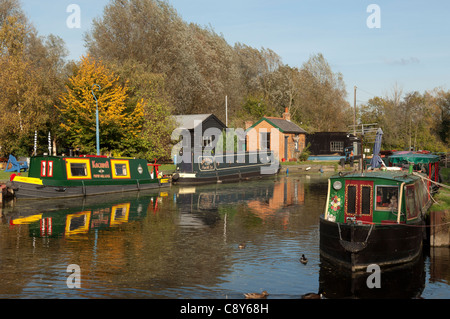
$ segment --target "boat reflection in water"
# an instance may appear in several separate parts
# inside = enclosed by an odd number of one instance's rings
[[[194,186],[190,187],[182,186],[174,193],[174,202],[181,212],[181,225],[188,226],[209,226],[219,221],[225,217],[225,214],[232,214],[241,209],[251,213],[254,218],[260,221],[264,221],[274,218],[280,220],[283,225],[287,226],[290,221],[290,207],[294,208],[305,203],[305,184],[293,179],[289,179],[286,177],[280,177],[272,180],[266,180],[262,183],[248,181],[241,184],[223,184],[203,186]]]
[[[368,284],[375,284],[375,272],[370,271],[366,272],[362,271],[358,272],[353,272],[346,268],[338,267],[334,264],[323,258],[321,260],[319,275],[319,285],[326,298],[333,299],[403,299],[420,298],[425,286],[425,275],[423,254],[416,260],[416,261],[396,267],[385,269],[381,268],[379,279],[379,287],[370,288]]]
[[[144,196],[141,194],[116,196],[112,201],[110,196],[96,196],[83,198],[83,200],[77,201],[64,199],[35,202],[16,205],[11,213],[4,215],[4,221],[8,223],[12,226],[16,226],[25,224],[29,224],[29,233],[31,237],[65,237],[87,233],[94,230],[116,227],[124,223],[141,220],[147,216],[148,211],[152,211],[156,212],[158,208],[158,198],[162,193],[154,194],[151,193]]]

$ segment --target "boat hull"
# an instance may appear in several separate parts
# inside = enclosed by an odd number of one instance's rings
[[[390,267],[414,261],[421,255],[424,236],[424,222],[421,220],[406,224],[370,225],[363,225],[336,223],[325,220],[323,216],[320,217],[320,250],[321,256],[329,261],[340,265],[353,271],[365,271],[369,265],[375,264],[381,267]]]
[[[175,173],[171,180],[176,184],[205,184],[219,182],[233,182],[250,179],[258,178],[275,175],[279,173],[280,168],[272,170],[269,174],[262,174],[259,167],[255,170],[237,170],[219,171],[203,172],[192,174]]]
[[[14,194],[17,199],[40,199],[57,198],[78,197],[116,193],[136,191],[151,189],[157,189],[161,187],[168,186],[169,184],[158,181],[149,183],[145,183],[141,181],[140,183],[107,185],[92,185],[70,186],[57,186],[41,185],[19,182],[9,182],[8,187],[14,191]]]

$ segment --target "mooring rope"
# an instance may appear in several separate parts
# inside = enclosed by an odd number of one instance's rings
[[[403,226],[408,227],[425,228],[431,227],[442,226],[450,224],[450,222],[448,222],[444,223],[431,225],[420,225],[402,224],[404,223],[399,224],[395,223],[395,225]],[[383,226],[383,224],[378,224],[370,222],[361,222],[366,225],[379,226]]]
[[[338,228],[341,246],[347,251],[349,251],[355,253],[364,250],[367,246],[368,240],[374,227],[374,224],[371,224],[371,226],[369,230],[366,238],[364,242],[350,242],[342,239],[340,224],[339,222],[338,224]]]
[[[442,187],[450,189],[450,186],[448,186],[444,184],[434,181],[422,175],[415,172],[411,173],[416,176],[421,178],[422,180],[426,180],[439,186]],[[429,191],[429,190],[430,189],[426,188],[428,194],[435,204],[439,204],[433,197]]]
[[[416,172],[413,172],[412,174],[426,180],[431,182],[441,187],[443,187],[449,189],[450,189],[450,186],[434,181]]]

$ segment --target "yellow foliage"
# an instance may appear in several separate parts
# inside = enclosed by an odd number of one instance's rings
[[[65,91],[60,98],[61,104],[58,108],[65,121],[60,125],[67,133],[67,138],[72,147],[80,147],[86,151],[92,151],[95,140],[95,126],[96,102],[93,93],[97,99],[98,103],[100,134],[100,143],[103,148],[112,149],[120,148],[121,142],[137,137],[142,130],[143,101],[139,101],[134,107],[127,106],[128,94],[127,84],[120,85],[119,78],[102,63],[89,56],[81,58],[77,72],[70,78]]]

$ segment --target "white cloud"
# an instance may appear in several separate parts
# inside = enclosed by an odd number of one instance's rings
[[[420,60],[416,57],[411,57],[409,58],[392,59],[386,58],[385,57],[384,61],[386,64],[393,65],[402,65],[419,64],[420,62]]]

